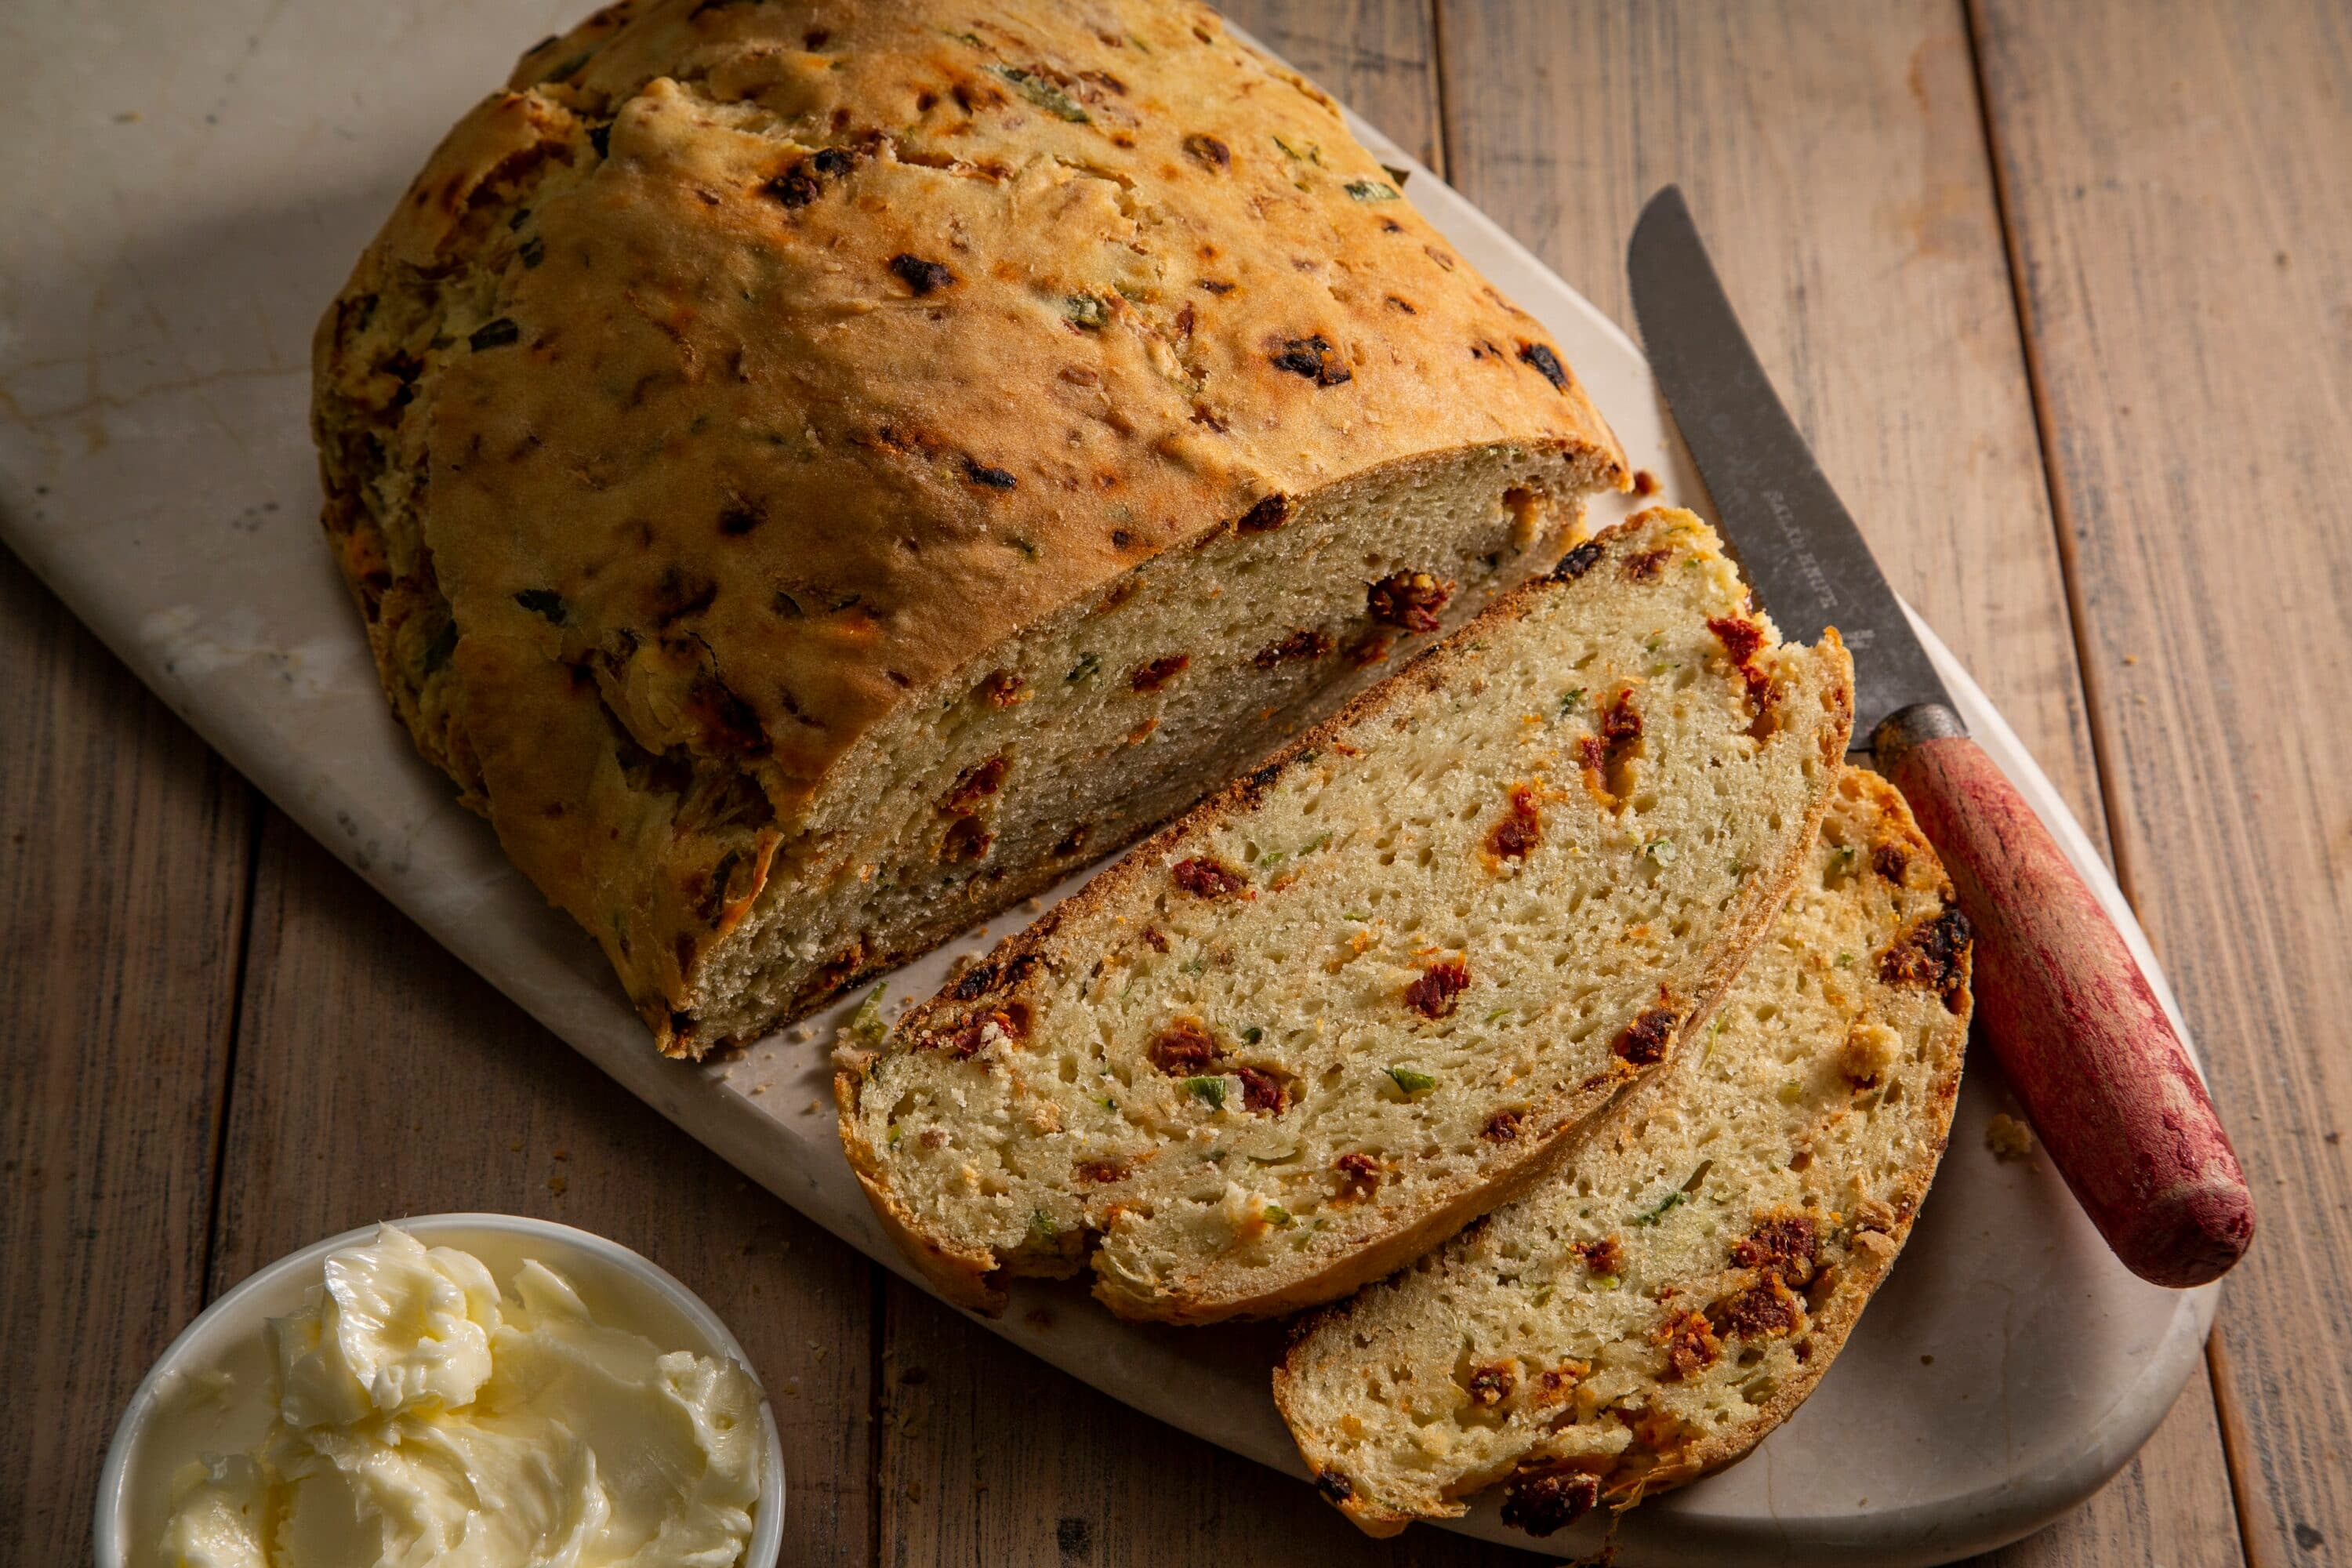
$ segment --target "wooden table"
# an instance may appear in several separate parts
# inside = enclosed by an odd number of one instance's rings
[[[1236,17],[1426,159],[1622,321],[1622,246],[1642,197],[1678,179],[1697,208],[1760,352],[1895,582],[1969,663],[2109,852],[2173,978],[2256,1187],[2263,1233],[2229,1287],[2206,1365],[2141,1457],[2077,1516],[2000,1554],[2017,1563],[2325,1564],[2352,1549],[2352,1167],[2340,1136],[2352,1110],[2352,13],[2336,0],[2225,7],[2151,0],[1672,4],[1251,1]],[[41,1568],[83,1562],[94,1473],[117,1411],[152,1357],[205,1301],[262,1263],[318,1236],[401,1211],[506,1208],[593,1227],[646,1251],[704,1292],[770,1373],[792,1476],[787,1563],[1507,1563],[1528,1559],[1429,1531],[1370,1543],[1302,1486],[1140,1418],[961,1321],[772,1199],[597,1076],[295,829],[129,677],[12,558],[0,553],[0,984],[16,1023],[0,1124],[0,1562]]]

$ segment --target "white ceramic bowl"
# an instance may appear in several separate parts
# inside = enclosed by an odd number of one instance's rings
[[[319,1241],[259,1269],[209,1306],[173,1341],[135,1391],[114,1435],[100,1474],[95,1507],[92,1553],[96,1568],[133,1568],[132,1543],[151,1532],[160,1535],[163,1520],[139,1516],[169,1489],[170,1474],[189,1458],[176,1415],[190,1378],[209,1369],[240,1364],[246,1376],[261,1375],[263,1321],[296,1310],[331,1252],[372,1240],[377,1228],[373,1225]],[[535,1258],[579,1282],[603,1320],[644,1334],[662,1347],[731,1357],[757,1375],[747,1354],[717,1315],[678,1280],[640,1255],[603,1237],[553,1222],[500,1214],[447,1214],[392,1220],[426,1245],[455,1246],[481,1257],[503,1288],[524,1258]],[[760,1412],[764,1438],[763,1483],[743,1568],[773,1568],[781,1551],[785,1488],[781,1443],[772,1407],[763,1397]]]

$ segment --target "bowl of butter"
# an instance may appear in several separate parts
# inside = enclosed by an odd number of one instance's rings
[[[395,1220],[326,1238],[256,1273],[212,1304],[171,1345],[131,1397],[101,1469],[93,1533],[97,1568],[375,1568],[419,1563],[549,1568],[772,1568],[781,1548],[785,1479],[777,1425],[741,1346],[701,1300],[646,1258],[606,1238],[551,1222],[496,1214],[451,1214]]]

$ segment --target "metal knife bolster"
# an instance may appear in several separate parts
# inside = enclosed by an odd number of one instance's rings
[[[1714,502],[1727,543],[1784,638],[1811,643],[1833,626],[1856,658],[1854,734],[1859,750],[1890,716],[1923,703],[1939,706],[1957,733],[1965,733],[1945,687],[1851,516],[1822,473],[1754,353],[1709,259],[1679,189],[1669,185],[1652,199],[1637,224],[1628,252],[1633,299],[1651,364]]]

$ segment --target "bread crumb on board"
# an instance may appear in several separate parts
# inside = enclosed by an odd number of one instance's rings
[[[2030,1158],[2033,1151],[2034,1142],[2031,1127],[2021,1119],[1998,1112],[1988,1124],[1985,1138],[1986,1145],[2000,1160],[2010,1161]]]

